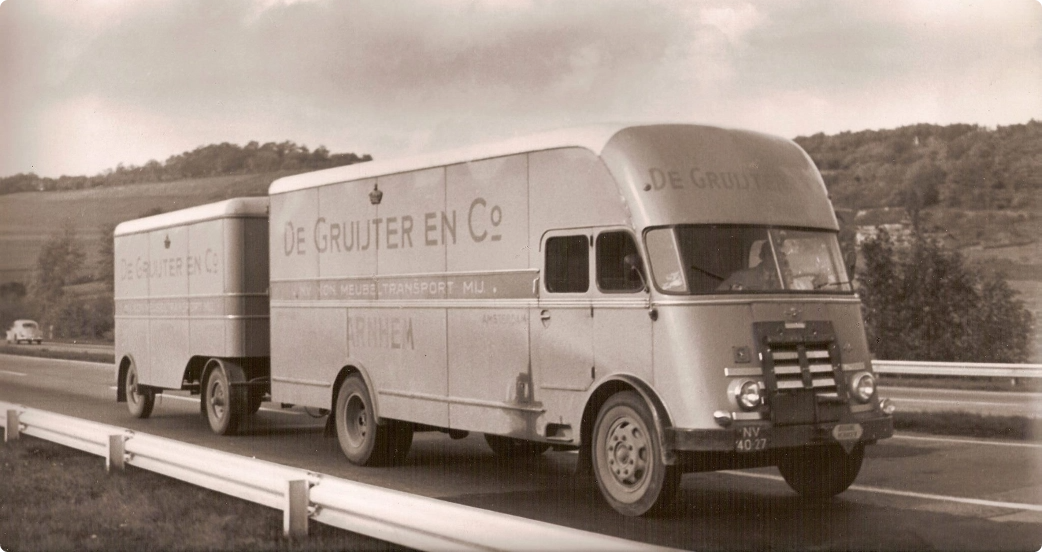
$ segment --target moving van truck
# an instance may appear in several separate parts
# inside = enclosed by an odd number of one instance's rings
[[[683,472],[776,465],[797,493],[824,498],[846,490],[860,471],[865,446],[892,435],[891,406],[878,398],[860,311],[837,241],[838,225],[822,179],[807,155],[791,141],[753,132],[694,125],[583,127],[409,160],[364,163],[279,179],[270,186],[269,253],[270,356],[201,353],[189,348],[146,370],[119,348],[121,382],[137,370],[136,388],[121,383],[120,392],[144,401],[164,389],[199,389],[211,428],[223,434],[251,411],[258,392],[274,401],[330,410],[329,423],[349,461],[362,465],[395,463],[407,455],[414,431],[481,432],[496,455],[538,455],[549,449],[578,449],[579,470],[592,475],[607,502],[624,515],[640,515],[670,507]],[[243,250],[258,246],[244,233]]]

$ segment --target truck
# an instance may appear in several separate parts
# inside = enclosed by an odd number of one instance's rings
[[[860,473],[866,447],[893,434],[892,404],[878,396],[858,298],[839,249],[837,219],[820,174],[807,154],[792,141],[757,132],[692,124],[592,125],[400,160],[372,161],[274,180],[266,198],[236,199],[123,223],[116,228],[116,394],[135,417],[147,417],[164,389],[200,393],[201,413],[216,434],[232,434],[265,400],[321,410],[350,463],[386,466],[404,461],[416,432],[481,433],[494,454],[515,458],[576,449],[578,474],[593,478],[607,504],[628,517],[669,510],[686,472],[776,466],[795,492],[820,501],[846,490]]]

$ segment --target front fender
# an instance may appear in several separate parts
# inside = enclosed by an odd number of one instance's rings
[[[652,414],[661,454],[665,464],[672,465],[678,461],[674,450],[671,430],[673,426],[669,412],[665,405],[654,391],[653,387],[642,379],[632,374],[614,374],[593,386],[593,390],[588,396],[586,402],[586,413],[583,417],[583,434],[584,445],[590,445],[592,437],[592,428],[600,407],[609,396],[624,389],[631,389],[638,393],[648,406]],[[583,446],[581,451],[588,451],[590,446]]]

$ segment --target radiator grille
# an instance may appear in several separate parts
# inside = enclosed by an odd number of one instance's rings
[[[776,390],[780,392],[799,390],[813,390],[818,397],[838,397],[833,365],[828,343],[801,344],[774,344],[768,352],[769,360],[765,365],[773,368]]]

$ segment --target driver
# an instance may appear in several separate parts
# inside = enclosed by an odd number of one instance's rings
[[[759,257],[760,261],[757,265],[734,272],[716,288],[722,291],[728,290],[733,291],[759,291],[778,290],[782,289],[779,279],[778,265],[783,271],[787,269],[788,263],[783,252],[779,251],[779,256],[777,265],[773,249],[768,241],[764,241],[760,246]]]

